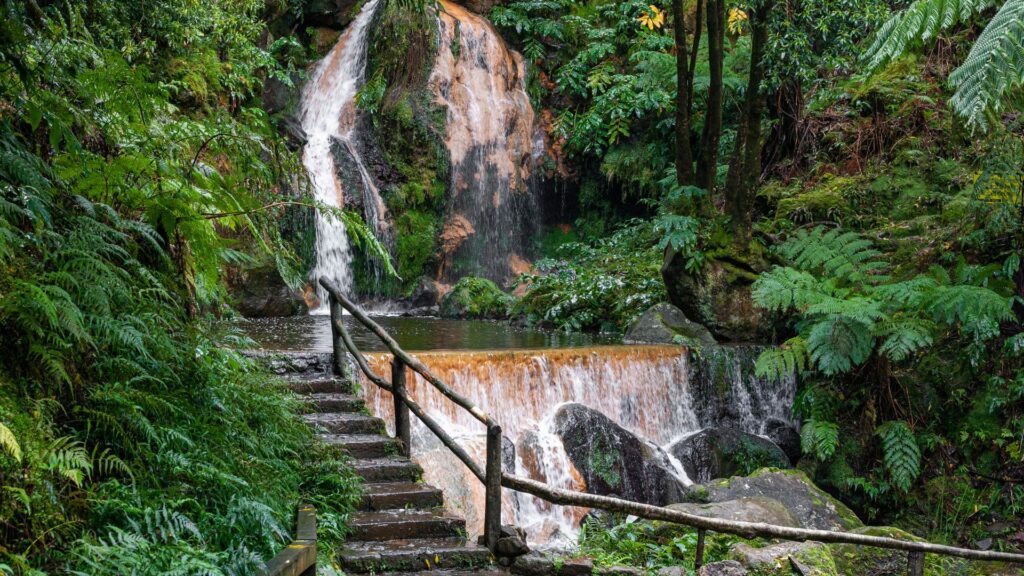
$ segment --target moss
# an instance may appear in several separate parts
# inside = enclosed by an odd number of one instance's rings
[[[460,280],[443,299],[441,306],[441,316],[456,318],[487,318],[494,319],[507,317],[509,310],[514,302],[514,298],[504,292],[491,280],[475,277],[465,277]]]

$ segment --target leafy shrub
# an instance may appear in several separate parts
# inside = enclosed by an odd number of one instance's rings
[[[514,298],[503,291],[492,281],[484,278],[472,277],[464,277],[455,284],[442,300],[440,311],[443,317],[456,318],[495,319],[507,317],[509,309],[512,305]]]
[[[536,263],[537,273],[524,275],[518,281],[529,289],[513,309],[515,313],[524,315],[529,324],[547,323],[566,331],[596,330],[621,332],[647,308],[665,299],[665,289],[660,274],[663,248],[658,245],[662,239],[650,223],[634,220],[608,238],[590,244],[574,243],[564,244],[558,248],[559,259],[546,259]]]

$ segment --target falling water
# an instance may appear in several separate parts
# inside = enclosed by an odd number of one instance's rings
[[[369,0],[326,57],[317,64],[302,94],[300,118],[307,140],[303,154],[303,162],[312,181],[316,199],[325,205],[340,208],[346,205],[345,185],[339,172],[339,161],[354,164],[361,183],[364,211],[367,221],[380,239],[391,235],[385,206],[360,154],[354,138],[356,125],[355,97],[364,80],[369,26],[381,0]],[[332,278],[345,293],[350,293],[352,285],[352,254],[344,223],[330,215],[318,211],[316,226],[316,264],[311,274],[320,302],[327,302],[327,294],[317,281],[321,277]],[[325,312],[325,306],[321,305],[320,312]]]
[[[537,146],[543,147],[543,139],[535,140],[534,112],[525,89],[524,65],[521,56],[509,48],[487,20],[451,2],[442,1],[439,13],[439,48],[429,83],[438,103],[446,109],[446,142],[451,164],[447,218],[440,242],[445,256],[440,274],[450,280],[468,274],[488,277],[500,282],[529,268],[525,260],[529,243],[539,219],[529,184],[530,168],[537,160]]]
[[[503,351],[497,352],[426,352],[417,356],[447,384],[493,415],[516,448],[515,473],[569,489],[585,489],[584,483],[566,455],[560,438],[554,431],[553,417],[560,405],[570,401],[592,407],[632,433],[661,445],[707,426],[719,425],[718,414],[700,398],[708,381],[708,369],[695,381],[693,360],[685,349],[671,346],[610,346],[593,348]],[[483,491],[478,481],[423,426],[415,426],[412,452],[424,468],[425,480],[446,490],[446,505],[466,518],[471,531],[478,532],[482,523]],[[528,495],[516,494],[505,499],[505,514],[528,532],[531,541],[538,543],[567,542],[574,537],[584,510],[553,506]],[[417,375],[408,381],[410,395],[480,462],[484,459],[485,429],[477,420],[441,395]],[[771,386],[759,380],[749,402],[733,410],[752,423],[768,417],[787,418],[795,389],[788,382]],[[363,387],[370,409],[390,423],[393,408],[391,397],[370,383]],[[750,375],[726,371],[725,389],[746,388]],[[389,374],[390,355],[377,354],[370,356],[373,369],[380,374]],[[731,368],[744,369],[742,361]]]

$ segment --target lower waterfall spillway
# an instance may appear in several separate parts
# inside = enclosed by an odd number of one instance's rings
[[[438,377],[498,421],[507,439],[515,445],[515,473],[540,480],[556,487],[578,490],[586,488],[554,431],[553,416],[562,404],[573,402],[592,408],[627,430],[660,446],[680,437],[717,423],[713,408],[724,396],[743,399],[731,408],[746,411],[738,421],[745,431],[759,434],[758,423],[768,417],[787,419],[795,387],[787,382],[769,388],[741,369],[739,360],[720,362],[718,370],[697,369],[688,350],[677,346],[602,346],[598,347],[533,350],[424,352],[415,354]],[[412,456],[424,468],[424,481],[445,490],[446,507],[465,518],[472,537],[482,531],[484,492],[482,484],[414,417]],[[534,497],[505,490],[502,521],[524,527],[532,544],[556,545],[574,542],[584,510],[550,505]],[[477,462],[484,463],[485,427],[410,370],[407,384],[410,395],[459,442]],[[370,410],[393,426],[393,401],[391,395],[364,380],[362,388]],[[367,356],[373,371],[386,377],[390,372],[390,354],[372,354]],[[749,357],[751,352],[726,352],[728,359]],[[712,372],[718,381],[707,379]]]

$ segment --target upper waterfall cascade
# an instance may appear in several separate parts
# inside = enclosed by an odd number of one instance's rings
[[[340,209],[345,207],[347,195],[362,194],[368,224],[379,238],[386,239],[390,233],[386,208],[374,182],[364,163],[354,138],[357,124],[356,96],[365,79],[369,27],[382,0],[369,0],[327,56],[317,64],[302,94],[300,113],[301,124],[307,138],[303,153],[303,162],[312,181],[316,199],[324,205]],[[344,223],[331,215],[318,211],[316,225],[316,265],[311,274],[323,312],[328,295],[316,281],[322,277],[332,278],[345,293],[352,290],[352,253]],[[348,155],[355,166],[362,191],[345,190],[336,159],[337,154]]]

